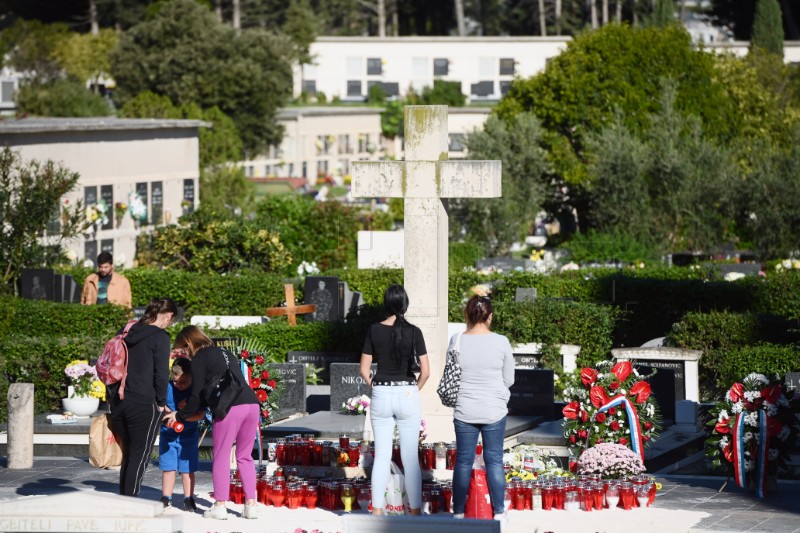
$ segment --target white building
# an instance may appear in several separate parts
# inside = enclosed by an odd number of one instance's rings
[[[410,86],[419,91],[426,86],[432,86],[435,79],[460,82],[462,91],[471,102],[496,101],[507,92],[514,77],[530,77],[541,71],[549,60],[565,49],[570,37],[319,37],[310,47],[313,63],[295,71],[294,93],[297,97],[304,91],[310,94],[324,93],[328,101],[334,98],[344,101],[359,102],[364,101],[371,85],[380,84],[389,97],[404,96]],[[702,39],[707,50],[732,52],[738,55],[746,55],[749,43],[740,41],[721,42],[720,36],[712,38],[707,31],[697,30],[696,40]],[[800,42],[787,40],[784,44],[784,56],[787,63],[800,62]]]
[[[313,94],[324,93],[329,100],[335,97],[345,101],[364,101],[370,86],[380,83],[388,97],[405,96],[410,86],[419,91],[426,86],[432,86],[435,79],[460,82],[462,92],[473,101],[496,101],[506,92],[515,76],[529,76],[543,69],[547,61],[565,48],[569,37],[334,37],[319,37],[311,46],[310,52],[314,63],[296,71],[295,96],[304,91]]]
[[[271,147],[268,153],[240,162],[247,176],[260,184],[266,183],[260,178],[276,178],[303,177],[308,179],[311,186],[315,185],[317,179],[331,179],[338,183],[346,183],[349,179],[352,160],[375,160],[388,157],[402,157],[402,142],[400,138],[386,140],[381,133],[381,107],[352,106],[306,107],[293,107],[280,110],[277,115],[278,122],[285,128],[285,134],[280,147]],[[464,143],[466,135],[477,129],[481,129],[490,111],[489,107],[449,108],[450,159],[464,158],[466,154]]]
[[[37,160],[41,162],[52,160],[80,174],[76,188],[64,198],[73,205],[80,199],[89,209],[102,205],[107,206],[107,222],[94,224],[91,233],[67,243],[67,249],[75,253],[77,258],[95,260],[100,251],[110,251],[118,263],[131,267],[136,253],[136,238],[142,230],[176,221],[183,212],[194,209],[198,202],[198,129],[209,124],[194,120],[121,119],[112,118],[33,118],[18,120],[11,119],[0,121],[0,145],[6,145],[19,152],[23,161]],[[129,209],[123,209],[122,203],[129,208],[137,196],[146,208],[145,218],[135,222]],[[54,217],[53,224],[58,224],[58,217]]]

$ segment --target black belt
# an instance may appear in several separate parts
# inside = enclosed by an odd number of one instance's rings
[[[416,381],[373,381],[373,386],[409,386],[416,385]]]

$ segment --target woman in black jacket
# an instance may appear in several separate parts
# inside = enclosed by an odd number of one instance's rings
[[[169,367],[170,337],[163,329],[170,325],[177,311],[176,305],[168,298],[150,300],[142,318],[132,326],[124,340],[128,350],[128,364],[124,392],[124,400],[120,399],[119,390],[120,384],[108,385],[107,390],[114,432],[120,440],[123,456],[120,472],[120,495],[138,496],[143,478],[154,443],[166,402],[166,395],[170,372]]]
[[[229,411],[223,418],[214,419],[212,438],[212,475],[215,503],[203,516],[223,520],[228,518],[226,503],[229,498],[230,455],[234,442],[236,446],[236,459],[246,500],[242,514],[242,518],[257,519],[256,478],[252,452],[259,429],[260,402],[244,377],[238,358],[214,345],[212,340],[195,326],[187,326],[180,331],[175,342],[175,348],[184,348],[191,360],[192,384],[191,395],[183,409],[165,416],[167,423],[173,420],[184,421],[188,419],[208,402],[203,393],[210,385],[218,382],[227,365],[242,386]]]

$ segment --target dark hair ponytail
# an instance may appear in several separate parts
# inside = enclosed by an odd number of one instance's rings
[[[402,360],[401,351],[402,331],[404,327],[411,327],[411,324],[405,319],[404,315],[408,308],[409,302],[408,296],[404,288],[400,285],[392,285],[385,291],[384,298],[384,306],[387,316],[395,316],[396,319],[392,327],[392,355],[396,365]],[[411,334],[413,335],[413,329]]]
[[[489,317],[493,312],[491,300],[486,296],[473,295],[467,303],[465,310],[465,316],[468,327],[472,327],[476,324],[488,321]]]
[[[146,308],[143,316],[139,322],[143,324],[152,324],[157,318],[160,313],[171,313],[176,316],[177,312],[177,305],[169,298],[152,298]]]

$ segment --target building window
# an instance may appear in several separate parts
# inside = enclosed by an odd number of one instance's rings
[[[288,168],[288,177],[295,177],[294,174],[294,163],[289,163]]]
[[[163,225],[163,183],[160,181],[150,182],[151,204],[151,210],[152,214],[151,223],[154,225]]]
[[[338,165],[341,172],[341,175],[347,175],[350,173],[349,164],[349,160],[347,159],[342,159],[340,160],[339,161],[339,165]]]
[[[326,135],[318,135],[316,143],[317,155],[328,155],[330,151],[331,146],[333,142],[333,137]]]
[[[480,82],[471,84],[471,96],[484,97],[492,96],[494,93],[494,81],[480,81]]]
[[[0,84],[0,102],[5,103],[13,103],[14,99],[15,91],[15,85],[14,81],[2,81]]]
[[[361,97],[363,96],[362,89],[362,82],[359,80],[347,80],[347,96],[352,97],[356,96]]]
[[[501,58],[500,61],[499,75],[515,75],[515,62],[513,58]]]
[[[337,144],[338,154],[348,154],[352,153],[351,148],[349,142],[349,137],[348,133],[343,135],[339,135]]]
[[[501,81],[499,82],[500,94],[503,96],[507,94],[511,87],[512,83],[511,81]]]
[[[106,215],[107,221],[100,228],[106,230],[113,228],[114,212],[113,185],[104,185],[100,187],[100,195],[107,209]]]
[[[317,94],[316,84],[316,80],[303,80],[302,87],[302,92],[308,94],[313,95]]]
[[[367,58],[367,75],[376,75],[378,76],[383,74],[382,69],[382,58]]]
[[[318,160],[317,163],[317,178],[321,178],[326,176],[328,172],[328,161],[326,160]]]
[[[367,151],[367,147],[369,143],[369,134],[358,134],[358,153],[362,153]]]
[[[447,76],[449,71],[449,60],[445,58],[435,58],[433,61],[433,76]]]
[[[461,152],[465,150],[465,135],[460,133],[453,133],[449,135],[449,145],[448,149],[452,152]]]

